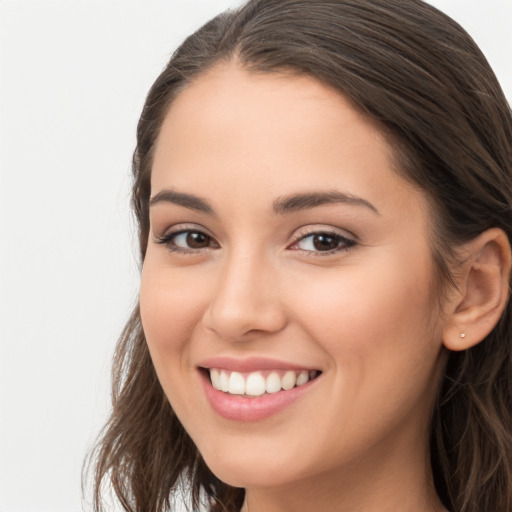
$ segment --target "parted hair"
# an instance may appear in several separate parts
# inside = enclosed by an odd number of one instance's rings
[[[512,118],[510,108],[489,63],[469,35],[453,20],[422,0],[251,0],[238,9],[217,16],[186,39],[171,58],[149,92],[137,128],[137,144],[133,158],[132,206],[138,223],[142,265],[148,240],[151,166],[156,140],[172,100],[189,84],[207,70],[224,61],[236,60],[244,68],[257,73],[289,72],[311,76],[341,92],[363,114],[376,122],[391,145],[398,173],[424,190],[433,205],[431,245],[436,271],[435,286],[441,303],[447,286],[453,286],[456,248],[489,228],[500,227],[512,241]],[[211,512],[238,512],[244,499],[244,490],[225,484],[213,475],[174,413],[158,381],[145,339],[137,306],[118,341],[114,357],[112,379],[112,412],[86,465],[94,481],[94,511],[103,511],[103,495],[109,487],[127,512],[163,512],[172,509],[173,497],[181,486],[189,490],[193,509],[205,502]],[[472,349],[450,353],[435,406],[430,432],[431,460],[436,490],[450,512],[512,512],[512,312],[509,300],[504,313],[492,332]]]

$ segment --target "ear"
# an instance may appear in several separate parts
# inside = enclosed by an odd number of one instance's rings
[[[507,236],[501,229],[493,228],[488,230],[464,245],[462,253],[466,257],[461,269],[461,274],[457,280],[458,287],[454,292],[453,300],[449,300],[446,322],[443,329],[443,342],[445,347],[453,351],[464,350],[479,343],[490,333],[500,319],[508,299],[510,287],[511,257],[511,249]]]

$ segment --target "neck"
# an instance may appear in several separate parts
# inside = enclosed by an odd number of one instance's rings
[[[312,488],[306,493],[296,492],[292,495],[285,493],[281,493],[277,490],[271,493],[260,489],[247,489],[242,512],[294,512],[298,510],[304,512],[342,512],[449,512],[442,504],[434,490],[426,493],[410,494],[405,492],[390,497],[391,492],[375,495],[365,495],[352,489],[347,496],[339,492],[328,494],[317,494]],[[381,500],[381,496],[385,497]]]
[[[419,454],[423,463],[418,463],[417,452],[406,458],[399,450],[384,457],[385,463],[378,465],[373,459],[364,462],[360,459],[348,468],[333,471],[277,487],[265,488],[247,488],[243,512],[292,512],[298,510],[304,512],[369,512],[447,512],[440,501],[434,488],[428,453]]]

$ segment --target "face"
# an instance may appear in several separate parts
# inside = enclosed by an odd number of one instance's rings
[[[442,320],[437,317],[432,298],[432,259],[429,244],[429,209],[425,195],[395,173],[388,144],[375,126],[356,111],[342,95],[310,78],[277,74],[252,74],[232,64],[221,65],[199,78],[178,95],[167,114],[157,142],[152,173],[149,242],[143,268],[140,301],[142,319],[149,349],[161,384],[178,417],[215,475],[231,485],[265,487],[346,474],[359,475],[370,467],[397,470],[426,460],[429,421],[440,365]]]

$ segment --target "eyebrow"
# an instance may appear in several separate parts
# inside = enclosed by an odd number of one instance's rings
[[[273,202],[273,210],[275,214],[281,215],[296,211],[312,209],[322,205],[339,203],[365,207],[377,214],[381,215],[375,206],[368,201],[352,194],[334,190],[331,191],[311,192],[289,195],[280,197]],[[191,194],[183,193],[170,189],[164,189],[151,198],[149,204],[150,207],[162,202],[167,202],[210,215],[215,216],[215,211],[211,205],[207,200]]]
[[[322,205],[339,203],[365,207],[379,215],[380,214],[376,207],[368,201],[352,194],[334,190],[323,192],[312,192],[280,197],[273,204],[273,209],[276,214],[284,214],[295,211],[311,209]]]
[[[215,213],[213,208],[208,201],[197,196],[190,194],[178,192],[171,189],[164,189],[151,198],[149,204],[150,207],[162,202],[169,202],[183,207],[214,216]]]

